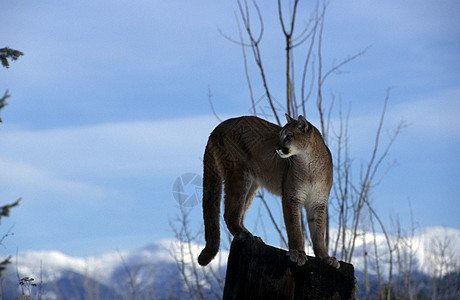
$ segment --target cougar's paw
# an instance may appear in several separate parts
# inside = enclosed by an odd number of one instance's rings
[[[287,253],[286,255],[289,256],[290,260],[295,263],[299,266],[301,266],[305,264],[307,260],[307,256],[305,252],[293,249],[290,249]]]
[[[249,232],[241,232],[235,236],[235,238],[242,239],[249,239],[253,240],[256,238]]]
[[[324,258],[321,258],[322,261],[331,266],[337,269],[341,268],[340,267],[340,264],[336,258],[334,257],[328,257]]]
[[[252,235],[250,232],[241,232],[235,236],[235,238],[240,239],[249,239],[264,243],[262,239],[260,237]]]
[[[260,238],[262,237],[257,236],[253,236],[256,241],[264,243],[262,239]]]

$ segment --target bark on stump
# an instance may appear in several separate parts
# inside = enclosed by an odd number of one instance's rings
[[[223,296],[223,300],[238,299],[323,299],[353,299],[355,283],[354,268],[351,264],[340,262],[340,269],[336,269],[327,265],[316,258],[309,256],[306,264],[300,267],[290,261],[285,250],[275,248],[254,240],[244,239],[233,239],[228,260],[226,278]]]

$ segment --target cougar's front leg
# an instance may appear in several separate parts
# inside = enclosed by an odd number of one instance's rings
[[[321,204],[317,204],[306,207],[307,213],[307,218],[314,252],[315,256],[319,258],[327,264],[337,268],[341,267],[338,261],[335,257],[330,257],[327,252],[325,245],[325,240],[324,236],[325,228],[326,205]]]
[[[304,265],[307,261],[307,257],[305,252],[304,239],[302,233],[300,219],[301,214],[300,211],[301,205],[301,201],[294,198],[290,197],[283,196],[282,202],[283,206],[283,214],[287,233],[288,237],[288,242],[289,250],[287,254],[293,262],[300,266]]]

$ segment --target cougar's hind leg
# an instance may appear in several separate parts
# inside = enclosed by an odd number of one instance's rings
[[[247,174],[243,171],[235,171],[229,174],[225,180],[225,198],[224,219],[229,230],[232,235],[239,238],[252,237],[252,234],[243,226],[244,215],[250,204],[247,206],[247,199],[249,191],[251,190],[252,182]]]
[[[250,187],[246,196],[246,198],[243,210],[243,214],[241,222],[241,226],[247,230],[249,232],[244,225],[244,219],[247,212],[253,201],[256,196],[260,186],[259,185],[255,180],[252,180],[252,183]],[[261,238],[257,236],[253,236],[254,238],[255,239],[261,242],[264,242]]]

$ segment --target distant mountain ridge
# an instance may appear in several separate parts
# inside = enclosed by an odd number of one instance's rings
[[[35,283],[43,283],[36,287],[31,287],[33,293],[42,295],[43,300],[56,299],[188,299],[188,290],[182,279],[180,270],[174,257],[174,253],[178,254],[181,247],[189,247],[195,260],[203,246],[194,244],[189,245],[181,243],[175,240],[162,240],[133,251],[113,251],[86,258],[72,257],[56,251],[31,251],[19,253],[17,257],[17,262],[13,261],[4,274],[6,278],[2,284],[3,298],[8,299],[14,299],[22,294],[21,288],[18,283],[18,277],[33,277]],[[452,264],[443,266],[445,272],[459,272],[460,254],[460,230],[435,227],[424,229],[410,240],[403,241],[412,245],[414,262],[412,272],[417,276],[429,278],[431,272],[439,271],[436,265],[438,257],[432,253],[432,247],[440,247],[436,243],[448,242],[448,255]],[[358,241],[353,259],[359,286],[363,285],[362,279],[365,253],[362,241]],[[388,251],[385,246],[383,234],[376,234],[375,239],[381,256],[382,265],[380,270],[384,275],[388,268]],[[211,263],[213,268],[224,275],[228,252],[220,251],[221,259],[216,259]],[[189,248],[185,248],[188,254],[184,257],[183,274],[190,274],[194,271],[188,251]],[[203,293],[209,292],[213,289],[218,290],[222,288],[216,283],[203,282]],[[373,259],[368,256],[368,271],[371,278],[376,279],[376,274],[369,265]],[[374,247],[372,235],[366,234],[367,247]],[[393,235],[390,239],[397,239]]]

